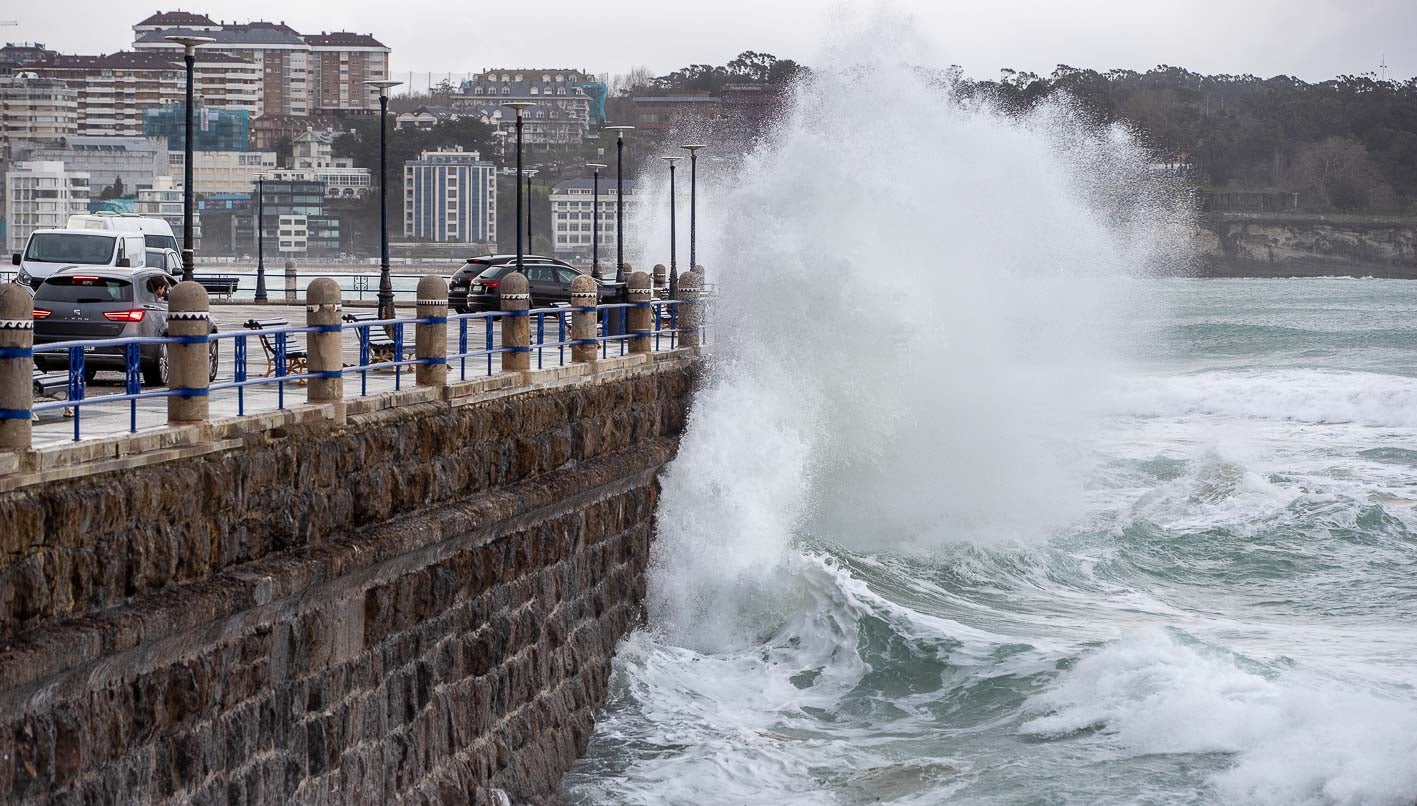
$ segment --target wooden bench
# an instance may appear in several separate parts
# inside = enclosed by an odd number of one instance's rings
[[[67,372],[46,372],[36,367],[33,370],[33,392],[36,397],[51,397],[61,393],[67,396],[69,379]]]
[[[276,373],[276,335],[259,332],[264,330],[289,327],[288,321],[280,317],[270,319],[252,319],[243,324],[245,328],[258,331],[259,339],[267,361],[267,370],[262,377],[270,377]],[[284,373],[288,375],[305,373],[308,368],[308,353],[302,334],[287,334],[285,354],[286,364]]]
[[[362,343],[367,343],[370,363],[380,363],[394,360],[394,343],[385,327],[376,326],[355,328],[357,339]],[[364,322],[376,321],[380,318],[377,313],[345,313],[341,319],[348,324],[358,324]],[[403,359],[415,353],[414,330],[406,327],[404,332]]]
[[[195,277],[194,279],[206,289],[210,295],[214,295],[229,300],[235,293],[239,284],[239,278],[230,276]]]

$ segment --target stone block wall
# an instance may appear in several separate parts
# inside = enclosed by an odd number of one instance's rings
[[[595,711],[604,701],[613,647],[639,616],[660,468],[674,456],[695,368],[683,358],[664,360],[584,382],[454,406],[445,402],[393,409],[335,424],[305,424],[228,451],[101,478],[0,492],[0,523],[21,523],[22,534],[4,537],[5,639],[0,645],[0,803],[498,803],[498,789],[519,803],[546,799],[589,739]]]

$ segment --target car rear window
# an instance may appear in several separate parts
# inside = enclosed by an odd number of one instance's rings
[[[502,264],[504,265],[490,266],[477,275],[477,279],[497,279],[503,274],[511,270],[512,266],[509,264]]]
[[[35,294],[35,301],[79,303],[124,302],[133,300],[133,290],[131,282],[125,279],[78,276],[59,276],[46,279]]]

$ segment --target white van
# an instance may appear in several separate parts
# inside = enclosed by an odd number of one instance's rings
[[[72,266],[107,266],[119,268],[134,268],[146,265],[146,245],[143,232],[85,229],[40,229],[30,235],[23,253],[13,253],[13,264],[20,267],[14,282],[27,285],[37,289],[44,279],[60,269]]]
[[[171,227],[166,221],[160,218],[144,217],[131,214],[118,214],[110,212],[101,212],[92,214],[76,214],[69,217],[66,228],[72,230],[98,230],[140,232],[144,235],[147,248],[170,249],[180,252],[180,247]]]

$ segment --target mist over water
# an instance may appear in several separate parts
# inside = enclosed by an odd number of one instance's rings
[[[564,794],[571,803],[680,804],[1193,803],[1394,804],[1417,803],[1417,562],[1411,530],[1417,477],[1417,328],[1417,293],[1400,284],[1332,281],[1216,282],[1154,279],[1156,267],[1185,265],[1190,224],[1181,195],[1149,171],[1147,153],[1122,130],[1090,128],[1062,104],[1017,121],[952,99],[948,83],[912,66],[943,61],[898,18],[882,15],[844,21],[786,114],[750,155],[701,179],[700,259],[717,285],[716,346],[675,462],[665,471],[645,626],[620,647],[609,709]],[[644,229],[667,244],[667,225],[648,214]]]

